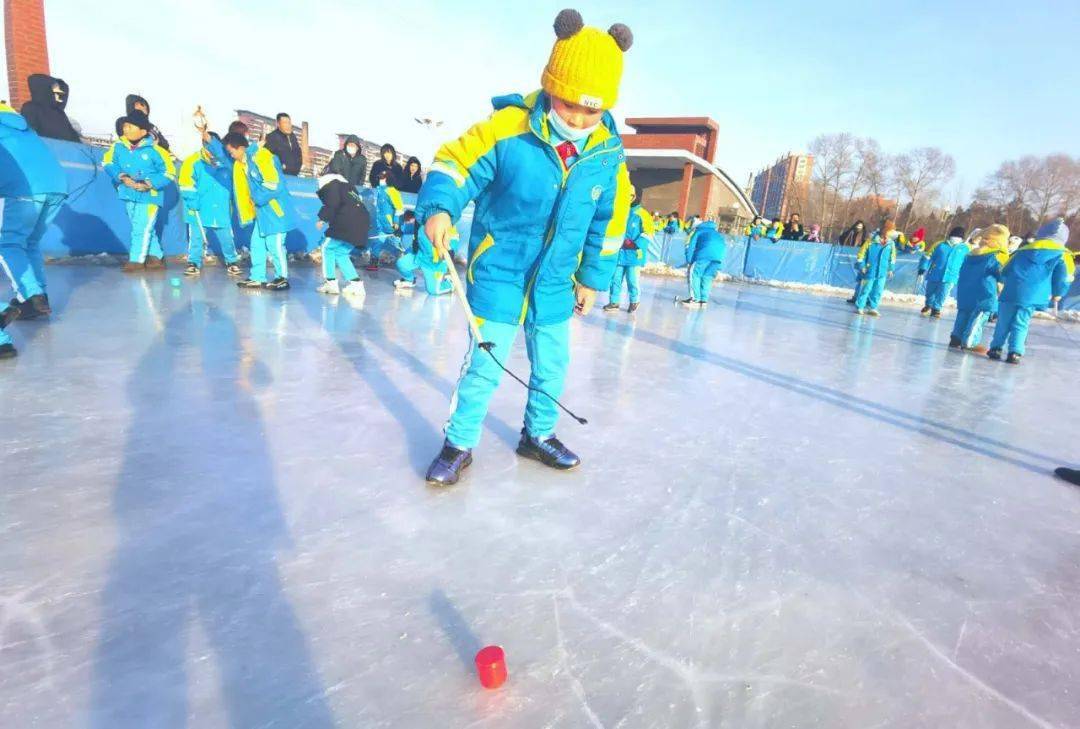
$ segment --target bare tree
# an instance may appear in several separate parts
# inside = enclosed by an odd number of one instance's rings
[[[937,190],[938,186],[950,180],[955,173],[955,163],[952,157],[936,147],[922,147],[897,156],[894,160],[894,173],[900,188],[908,197],[909,203],[904,223],[915,213],[917,206]]]
[[[1066,216],[1071,212],[1065,208],[1074,204],[1077,184],[1077,178],[1080,174],[1080,162],[1064,154],[1055,154],[1043,158],[1037,166],[1031,188],[1032,208],[1038,223],[1042,223],[1052,214]]]
[[[819,213],[822,228],[831,235],[833,218],[838,197],[845,180],[851,176],[855,167],[855,138],[849,133],[824,134],[814,138],[809,145],[809,151],[814,157],[814,177],[820,198],[820,209]]]
[[[1005,221],[1010,228],[1021,225],[1027,218],[1023,211],[1030,211],[1037,225],[1053,215],[1068,217],[1075,214],[1080,206],[1080,160],[1061,154],[1042,157],[1028,156],[1004,162],[986,180],[976,193],[976,202],[1007,211],[1009,216]]]

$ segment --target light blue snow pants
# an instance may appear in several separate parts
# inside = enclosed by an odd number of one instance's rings
[[[1026,340],[1034,307],[1018,305],[1010,302],[1001,301],[999,305],[999,317],[990,346],[991,350],[1003,350],[1008,343],[1008,352],[1024,355]]]
[[[482,426],[491,398],[504,374],[488,353],[479,349],[470,331],[470,349],[466,356],[458,383],[451,400],[451,416],[445,428],[446,438],[451,445],[464,449],[474,448],[480,441]],[[562,395],[569,361],[570,320],[553,324],[537,325],[526,320],[524,325],[527,353],[531,368],[529,386],[544,390],[556,399]],[[554,435],[559,412],[555,402],[548,396],[529,390],[524,417],[525,432],[536,438],[546,438]],[[494,343],[493,355],[506,364],[521,325],[484,321],[479,325],[483,339]]]

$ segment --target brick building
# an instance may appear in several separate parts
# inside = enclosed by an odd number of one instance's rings
[[[50,74],[45,25],[44,0],[4,0],[4,23],[8,86],[7,99],[13,108],[20,109],[30,97],[27,79],[30,75],[37,73]]]
[[[795,155],[790,153],[780,158],[774,164],[755,175],[752,187],[751,197],[760,214],[769,219],[777,219],[786,220],[791,213],[798,212],[798,201],[804,199],[807,187],[810,181],[813,165],[813,155]]]
[[[674,210],[683,218],[693,215],[714,216],[722,222],[734,225],[751,218],[755,213],[754,206],[743,190],[721,169],[714,164],[719,127],[715,121],[707,117],[651,117],[647,118],[628,118],[625,123],[638,133],[623,135],[628,167],[633,181],[641,194],[643,207],[666,214]]]

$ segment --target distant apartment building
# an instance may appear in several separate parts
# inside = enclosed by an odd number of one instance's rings
[[[803,198],[811,177],[813,166],[813,156],[789,154],[779,159],[771,166],[762,170],[755,175],[751,191],[751,198],[759,213],[769,219],[786,219],[791,213],[796,212],[797,201]]]

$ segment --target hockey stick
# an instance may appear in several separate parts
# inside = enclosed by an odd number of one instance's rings
[[[559,399],[544,390],[532,386],[523,380],[505,366],[493,353],[494,343],[484,340],[468,300],[451,253],[448,248],[435,244],[447,264],[448,272],[452,283],[455,296],[463,308],[473,337],[477,343],[477,347],[487,353],[501,370],[505,372],[528,390],[541,394],[549,398],[561,409],[580,424],[584,425],[588,423],[586,419],[578,416],[561,403]]]

